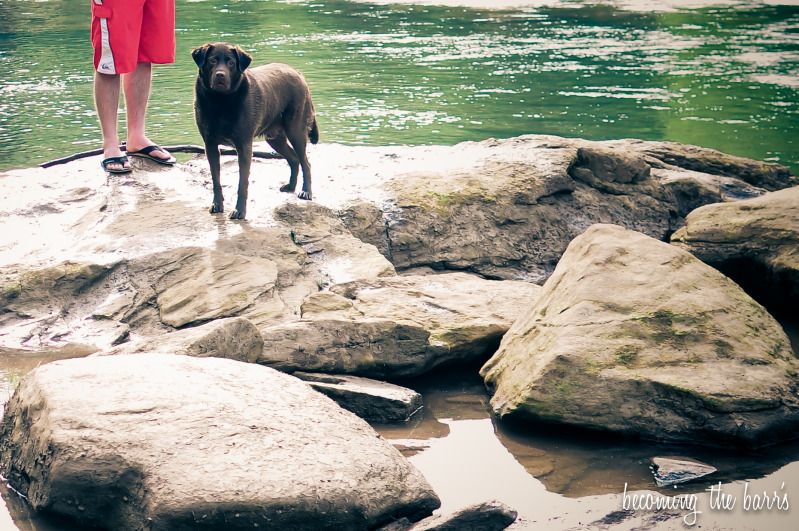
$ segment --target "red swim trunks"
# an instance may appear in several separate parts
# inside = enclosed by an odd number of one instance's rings
[[[175,0],[92,0],[92,17],[91,38],[94,49],[94,66],[98,72],[106,74],[122,74],[132,72],[140,62],[162,64],[175,62]]]

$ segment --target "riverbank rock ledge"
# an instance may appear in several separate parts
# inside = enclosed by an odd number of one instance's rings
[[[266,367],[224,359],[152,354],[135,354],[67,360],[41,366],[23,379],[7,407],[0,435],[0,462],[4,477],[28,499],[33,508],[69,516],[85,524],[109,529],[174,531],[202,529],[371,529],[401,518],[420,520],[439,506],[439,500],[419,472],[364,422],[299,380]]]
[[[493,395],[491,405],[501,417],[514,416],[671,441],[701,442],[713,444],[757,446],[795,437],[799,426],[799,363],[781,326],[757,303],[731,280],[687,252],[644,235],[614,225],[594,225],[572,242],[537,300],[506,334],[497,353],[480,370]]]
[[[672,235],[671,241],[727,274],[769,308],[788,314],[796,312],[799,305],[799,185],[743,201],[706,205],[690,213],[686,219],[686,225]]]
[[[98,170],[98,158],[83,159],[52,168],[16,170],[2,174],[5,201],[0,201],[0,232],[7,238],[0,252],[0,347],[43,351],[78,345],[82,350],[105,352],[129,341],[149,340],[223,319],[245,318],[264,338],[257,362],[283,370],[335,373],[388,379],[421,374],[443,364],[482,361],[492,354],[521,309],[532,306],[538,287],[551,273],[570,241],[594,223],[613,223],[666,241],[693,208],[710,203],[751,198],[798,183],[785,167],[734,157],[712,150],[670,143],[626,140],[600,142],[540,135],[448,145],[371,147],[324,144],[313,146],[316,200],[310,203],[279,193],[274,175],[284,173],[285,160],[255,160],[252,166],[248,220],[242,222],[208,214],[208,162],[201,156],[167,167],[137,166],[133,174],[108,176]],[[194,351],[252,360],[258,338],[235,352],[221,352],[222,339]],[[233,196],[238,170],[235,157],[222,157],[223,193]],[[170,345],[177,353],[187,345]]]

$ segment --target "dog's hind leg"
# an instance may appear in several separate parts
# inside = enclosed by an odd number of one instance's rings
[[[237,153],[239,169],[239,178],[236,208],[230,215],[230,219],[245,219],[247,207],[249,178],[252,156],[252,141],[235,145]]]
[[[293,193],[296,188],[297,180],[299,169],[299,158],[295,152],[288,143],[285,135],[283,134],[271,139],[267,138],[268,144],[279,154],[285,158],[290,167],[290,178],[288,184],[281,186],[279,191],[284,192]]]
[[[213,202],[210,210],[211,214],[224,212],[224,200],[220,180],[220,153],[218,144],[205,143],[205,151],[209,166],[212,179],[213,195]]]
[[[288,139],[292,146],[299,160],[300,165],[302,169],[303,179],[303,185],[302,190],[298,195],[299,199],[312,200],[312,192],[311,169],[306,153],[307,137],[307,131],[304,125],[298,127],[297,124],[294,124],[286,131]]]

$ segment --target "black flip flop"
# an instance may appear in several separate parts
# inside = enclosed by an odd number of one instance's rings
[[[127,151],[128,156],[129,155],[148,159],[160,164],[170,166],[174,165],[176,161],[175,157],[170,155],[170,158],[166,159],[162,159],[151,155],[152,151],[161,151],[165,153],[167,152],[158,145],[151,145],[137,151]]]
[[[128,156],[122,155],[124,156],[110,157],[105,159],[101,161],[101,165],[104,170],[109,173],[115,174],[119,174],[128,173],[132,172],[132,167],[124,167],[124,165],[129,162]],[[123,167],[118,169],[110,169],[108,166],[112,164],[118,164]]]

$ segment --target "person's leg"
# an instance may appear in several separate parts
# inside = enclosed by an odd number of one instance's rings
[[[140,0],[143,2],[142,13],[141,36],[138,47],[138,67],[129,75],[123,76],[123,80],[127,109],[127,119],[128,123],[127,140],[128,151],[136,151],[155,144],[147,137],[145,128],[146,112],[151,88],[152,64],[174,63],[175,55],[175,0]],[[150,151],[150,155],[166,161],[172,158],[170,154],[162,150]]]
[[[151,89],[151,83],[152,67],[150,63],[139,63],[133,72],[122,76],[126,104],[127,126],[127,139],[126,143],[128,152],[137,151],[154,144],[146,135],[146,111]],[[170,159],[171,155],[163,150],[153,150],[149,155],[165,160]]]
[[[102,133],[104,158],[123,156],[120,148],[118,129],[118,111],[120,88],[120,76],[95,72],[94,77],[94,98]],[[107,168],[111,170],[119,170],[130,167],[130,163],[111,163]]]

